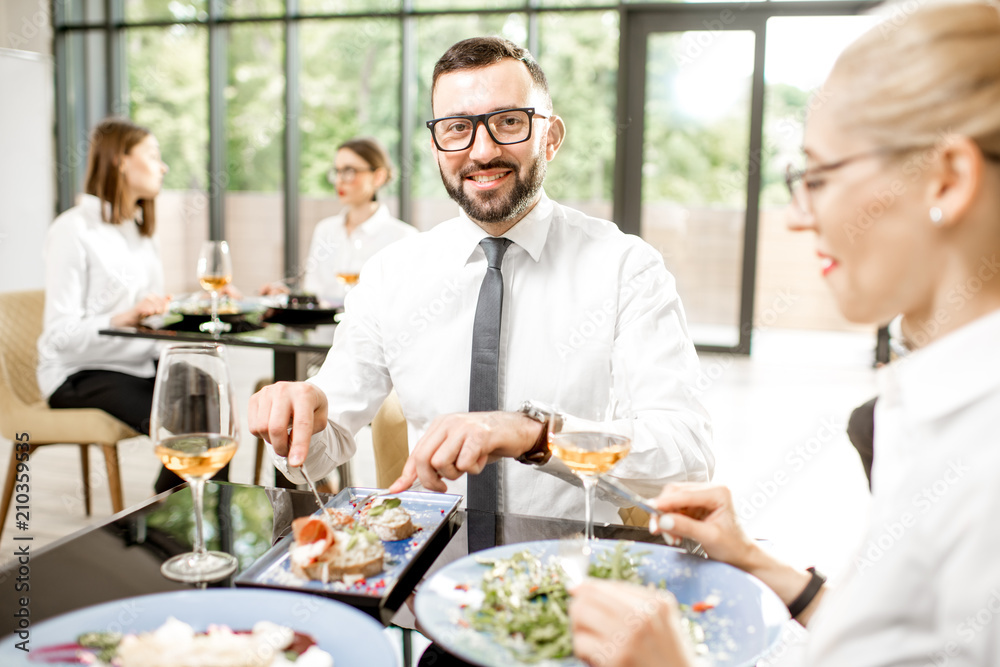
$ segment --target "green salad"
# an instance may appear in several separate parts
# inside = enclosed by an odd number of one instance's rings
[[[483,576],[482,587],[485,597],[479,609],[467,609],[467,620],[472,628],[490,635],[494,640],[511,649],[521,661],[528,662],[565,658],[572,655],[572,640],[569,629],[567,575],[554,557],[546,563],[526,549],[513,554],[510,558],[478,561],[491,567]],[[613,550],[598,554],[589,567],[589,575],[596,578],[620,580],[640,584],[637,559],[644,553],[629,553],[627,542],[619,542]]]

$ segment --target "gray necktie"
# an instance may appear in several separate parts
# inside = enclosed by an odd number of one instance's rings
[[[470,386],[469,411],[493,411],[499,409],[499,352],[500,328],[503,296],[502,259],[511,241],[505,238],[486,237],[480,243],[487,257],[488,267],[480,289],[474,324]],[[480,474],[469,476],[467,503],[469,509],[495,512],[498,504],[498,464],[490,463]]]

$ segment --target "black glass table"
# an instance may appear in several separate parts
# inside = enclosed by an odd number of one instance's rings
[[[35,551],[29,534],[21,534],[14,546],[28,549],[27,565],[18,563],[16,559],[0,570],[0,637],[16,631],[22,596],[28,598],[31,624],[91,605],[145,594],[197,588],[165,579],[160,572],[160,564],[172,556],[190,550],[193,519],[190,490],[185,485],[159,495],[114,516],[103,523],[82,530]],[[206,546],[234,554],[240,563],[237,574],[210,587],[232,587],[236,578],[291,529],[292,519],[314,513],[317,505],[309,492],[209,481],[205,490]],[[459,510],[426,547],[427,562],[417,569],[424,576],[468,554],[467,528],[483,520],[481,513]],[[582,522],[535,517],[497,514],[497,543],[508,544],[577,535],[582,532]],[[402,600],[418,581],[400,581],[398,597],[362,610],[384,623],[412,629],[412,618]],[[634,527],[597,525],[594,532],[600,538],[651,541],[655,539],[646,530]],[[19,579],[30,584],[27,591],[16,592]]]
[[[298,377],[296,359],[298,353],[325,353],[329,351],[336,327],[333,322],[307,327],[269,323],[264,321],[251,330],[221,334],[217,337],[196,331],[161,329],[153,329],[145,327],[110,327],[98,331],[103,335],[161,340],[173,342],[218,342],[222,344],[270,349],[273,353],[273,376],[275,381],[290,381],[305,379]]]

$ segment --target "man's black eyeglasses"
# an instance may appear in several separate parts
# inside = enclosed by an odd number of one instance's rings
[[[466,150],[473,145],[478,127],[482,123],[493,141],[500,146],[521,143],[530,139],[533,118],[547,119],[551,117],[535,113],[535,108],[518,108],[502,110],[484,114],[464,116],[455,116],[433,119],[425,122],[439,151],[454,152]]]

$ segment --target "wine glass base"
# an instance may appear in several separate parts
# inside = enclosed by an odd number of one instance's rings
[[[209,320],[199,325],[199,330],[202,332],[217,335],[230,331],[231,327],[230,323],[220,321],[216,322]]]
[[[186,583],[205,583],[217,581],[224,579],[236,571],[238,564],[237,559],[230,554],[216,551],[207,551],[200,555],[192,552],[178,555],[171,558],[161,565],[161,572],[163,576],[174,581]]]

